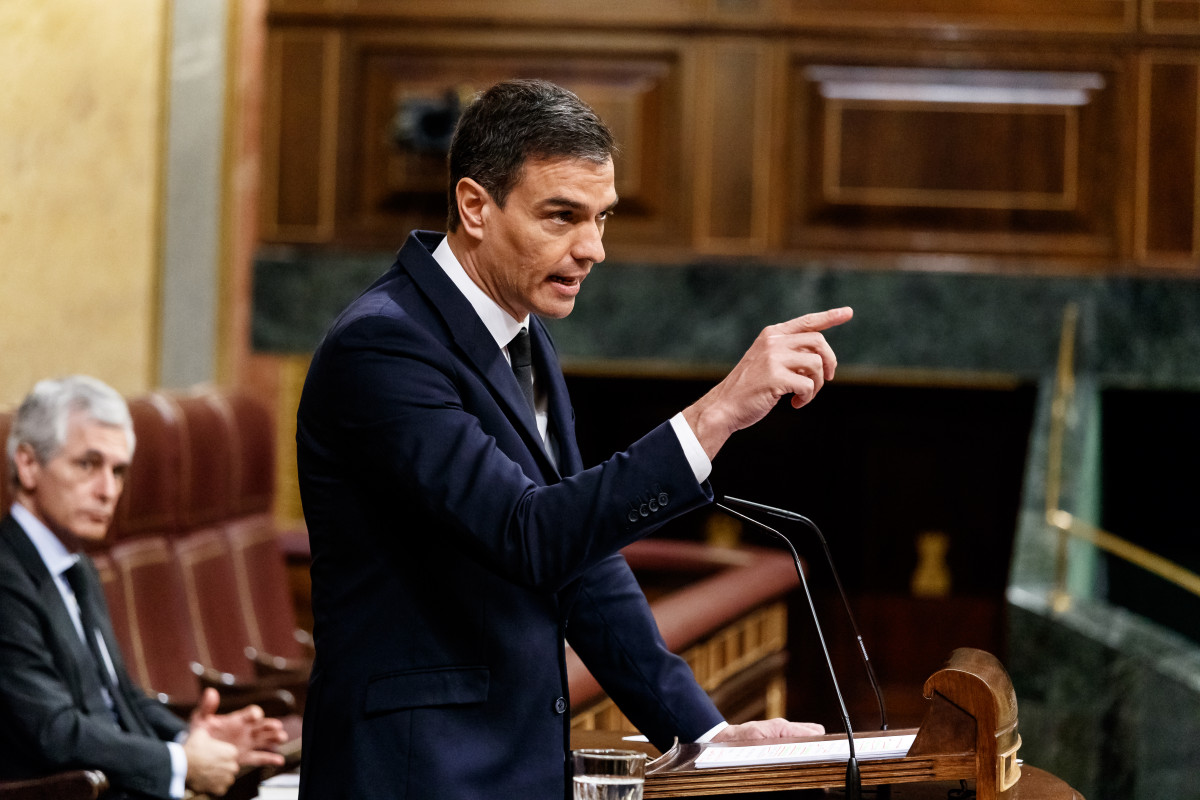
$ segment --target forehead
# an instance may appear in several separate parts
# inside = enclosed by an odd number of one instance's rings
[[[118,426],[101,423],[81,412],[74,412],[68,418],[63,445],[59,454],[68,457],[78,457],[89,452],[96,452],[114,461],[123,462],[129,460],[129,445],[125,430]]]
[[[521,192],[535,202],[553,198],[562,198],[574,201],[597,203],[605,207],[616,202],[615,172],[612,160],[608,159],[602,162],[573,158],[535,158],[527,161],[522,169],[520,178],[514,189],[514,193]]]

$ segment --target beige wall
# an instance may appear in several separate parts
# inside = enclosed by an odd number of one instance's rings
[[[77,372],[94,374],[127,394],[151,388],[156,371],[159,220],[164,105],[164,40],[170,28],[167,0],[2,0],[0,8],[0,184],[0,407],[12,406],[39,377]]]

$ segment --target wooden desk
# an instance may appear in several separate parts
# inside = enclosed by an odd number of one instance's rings
[[[1050,773],[1027,764],[1021,766],[1021,778],[1006,796],[1005,800],[1086,800],[1065,781]],[[625,741],[622,733],[603,731],[574,731],[571,738],[572,748],[610,748],[640,750],[654,758],[660,755],[659,751],[647,743]],[[705,796],[705,800],[752,800],[757,797],[766,800],[835,800],[844,796],[842,789],[821,789],[781,791],[768,791]],[[949,793],[961,787],[960,781],[931,781],[929,782],[896,784],[891,787],[891,800],[948,800],[953,796]],[[870,800],[878,797],[875,787],[864,787],[864,797]],[[967,787],[973,790],[976,782],[967,780]]]
[[[967,784],[979,800],[1082,800],[1081,796],[1059,778],[1036,768],[1018,763],[1017,701],[1007,674],[993,655],[962,647],[952,653],[948,663],[925,682],[924,695],[930,701],[922,727],[908,730],[916,736],[905,756],[859,760],[864,796],[879,797],[874,787],[891,786],[889,797],[895,800],[930,800],[955,797],[950,793]],[[646,798],[742,797],[801,798],[842,797],[845,766],[826,761],[738,767],[724,766],[696,767],[697,759],[705,749],[743,746],[735,743],[708,745],[682,744],[647,768]],[[655,758],[659,754],[649,745],[626,741],[618,733],[578,732],[572,738],[572,747],[610,747],[642,750]],[[832,732],[823,739],[840,738]]]

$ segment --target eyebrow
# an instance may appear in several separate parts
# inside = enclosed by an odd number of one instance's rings
[[[574,210],[580,210],[585,208],[585,204],[575,200],[566,197],[554,196],[541,201],[540,206],[544,208],[564,208]],[[601,213],[610,211],[619,203],[619,198],[615,198],[606,208],[602,209]]]
[[[76,460],[89,461],[99,461],[107,463],[111,463],[114,469],[124,469],[129,467],[131,459],[110,461],[104,453],[97,449],[91,448],[76,458]]]

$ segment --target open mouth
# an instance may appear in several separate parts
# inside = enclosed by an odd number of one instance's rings
[[[562,276],[552,275],[549,280],[560,284],[569,286],[578,283],[578,279],[574,278],[570,278]]]

